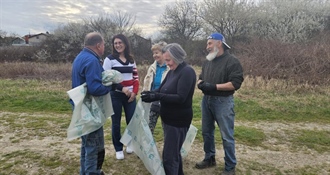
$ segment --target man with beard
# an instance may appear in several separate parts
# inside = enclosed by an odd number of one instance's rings
[[[212,33],[208,38],[206,50],[210,53],[206,56],[206,60],[203,65],[201,74],[199,76],[198,87],[204,94],[202,101],[202,132],[204,144],[204,150],[205,154],[204,159],[200,162],[196,163],[195,168],[202,169],[216,165],[215,156],[216,152],[215,147],[214,133],[215,127],[214,123],[216,122],[220,130],[224,152],[224,156],[225,166],[222,175],[234,175],[236,164],[234,132],[234,120],[235,116],[234,107],[234,100],[233,95],[235,91],[239,89],[243,81],[243,70],[239,61],[236,57],[229,53],[230,46],[226,43],[223,35],[219,33]]]

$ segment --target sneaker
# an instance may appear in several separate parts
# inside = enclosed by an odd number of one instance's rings
[[[130,154],[134,152],[133,151],[130,147],[126,147],[126,153]]]
[[[223,175],[235,175],[235,168],[229,171],[225,170],[220,174]]]
[[[101,175],[105,175],[105,174],[101,169],[100,174]]]
[[[213,156],[212,156],[208,159],[204,159],[203,161],[196,163],[195,167],[198,169],[202,169],[214,166],[216,165],[215,157]]]
[[[116,159],[120,160],[123,159],[124,159],[124,155],[123,151],[120,151],[116,152]]]

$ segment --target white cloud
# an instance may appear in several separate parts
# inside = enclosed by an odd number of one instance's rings
[[[29,33],[34,34],[53,30],[60,24],[71,22],[76,22],[84,18],[88,18],[92,16],[109,13],[120,11],[130,13],[136,16],[136,25],[141,28],[146,35],[150,35],[158,30],[159,30],[157,23],[167,3],[173,3],[174,0],[167,1],[159,0],[112,0],[114,1],[106,0],[0,0],[0,29],[9,33],[15,33],[22,36]]]

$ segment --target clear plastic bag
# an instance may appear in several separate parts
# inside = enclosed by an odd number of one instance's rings
[[[67,92],[70,97],[74,103],[74,108],[72,117],[71,122],[67,131],[67,137],[69,141],[82,136],[90,133],[98,129],[103,126],[107,118],[111,116],[113,113],[112,103],[111,98],[109,93],[105,95],[96,97],[97,96],[86,95],[87,90],[85,82],[84,84],[77,87]]]
[[[130,147],[138,156],[143,162],[145,166],[150,173],[154,175],[164,175],[165,173],[162,162],[161,158],[160,158],[156,143],[151,132],[147,121],[149,121],[149,115],[151,103],[145,103],[140,99],[137,104],[135,111],[132,118],[120,140],[123,144]],[[191,146],[196,136],[197,132],[197,128],[191,124],[187,134],[187,135],[180,152],[182,157],[186,157],[191,148]]]
[[[69,141],[82,136],[90,133],[98,129],[103,126],[106,121],[106,119],[110,117],[113,113],[112,103],[110,93],[102,96],[92,96],[87,94],[86,82],[85,83],[75,88],[66,92],[74,103],[74,108],[72,118],[68,129],[67,130],[67,137]],[[122,82],[123,78],[121,73],[115,70],[107,70],[102,72],[102,84],[106,86],[110,86],[114,83],[118,83]]]

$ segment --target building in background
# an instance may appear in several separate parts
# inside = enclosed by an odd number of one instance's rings
[[[31,46],[35,46],[40,45],[43,41],[47,39],[47,37],[50,35],[47,31],[46,33],[42,33],[31,35],[32,34],[26,35],[24,36],[25,44],[27,44]]]

